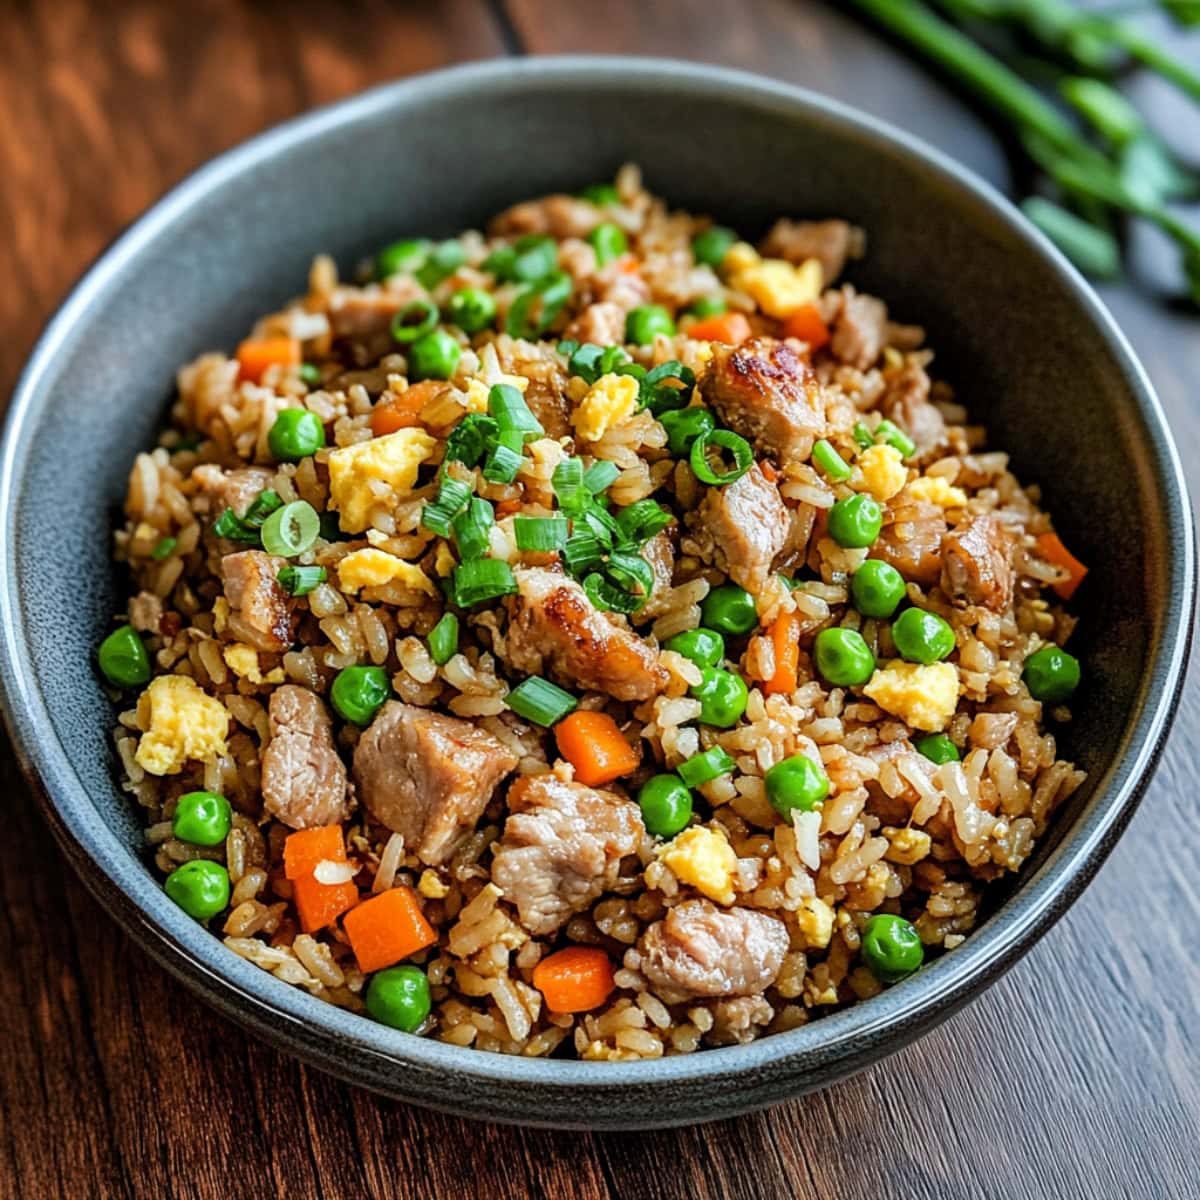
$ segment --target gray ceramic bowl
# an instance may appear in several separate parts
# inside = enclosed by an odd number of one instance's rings
[[[1193,537],[1184,483],[1163,415],[1139,364],[1093,293],[1002,197],[927,147],[832,102],[778,84],[713,68],[644,60],[560,59],[474,65],[393,85],[289,123],[216,160],[152,209],[91,270],[44,334],[10,408],[0,484],[4,534],[0,587],[0,661],[9,722],[63,849],[101,903],[153,957],[221,1012],[270,1041],[343,1078],[397,1097],[484,1118],[562,1126],[643,1127],[726,1116],[803,1093],[856,1070],[925,1032],[1010,967],[1084,888],[1134,810],[1167,732],[1187,652],[1194,587]],[[754,235],[777,214],[844,215],[869,230],[871,252],[850,277],[886,298],[900,318],[926,324],[944,372],[1026,480],[1039,480],[1067,542],[1091,567],[1076,647],[1086,674],[1063,744],[1091,775],[1022,875],[964,946],[878,998],[785,1035],[671,1060],[618,1064],[510,1059],[414,1038],[319,1003],[237,958],[169,902],[144,864],[138,820],[115,786],[108,734],[113,714],[93,675],[90,656],[115,604],[107,541],[134,451],[148,444],[165,410],[176,365],[205,349],[233,344],[255,316],[302,289],[311,253],[324,248],[346,265],[400,233],[456,231],[523,197],[604,178],[625,159],[639,160],[655,190]]]

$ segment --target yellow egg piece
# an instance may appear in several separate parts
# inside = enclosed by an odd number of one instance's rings
[[[804,940],[805,948],[822,949],[828,946],[832,936],[834,921],[834,913],[830,905],[814,896],[803,898],[800,906],[796,911],[796,925]]]
[[[908,485],[907,496],[916,501],[925,501],[947,508],[963,507],[967,502],[966,493],[961,489],[950,485],[945,478],[938,476],[921,476]]]
[[[205,693],[191,676],[165,675],[154,679],[140,697],[137,706],[137,721],[143,732],[135,756],[137,763],[150,774],[159,776],[178,773],[187,760],[211,761],[227,752],[226,736],[229,724],[229,714],[221,702]]]
[[[579,438],[584,441],[598,441],[611,429],[629,418],[638,408],[639,386],[637,379],[627,375],[607,374],[598,379],[589,390],[573,415],[572,420]]]
[[[895,660],[877,669],[863,691],[881,708],[898,717],[911,727],[927,732],[940,732],[948,725],[956,710],[959,691],[958,671],[951,663],[942,662],[925,665]]]
[[[266,683],[283,683],[284,673],[279,666],[264,674],[261,670],[257,651],[252,647],[244,643],[235,643],[223,649],[222,656],[227,666],[238,676],[255,685]]]
[[[784,319],[819,299],[823,283],[822,269],[818,260],[810,258],[797,266],[783,259],[764,259],[731,273],[731,282],[734,287],[752,297],[763,312],[773,317]]]
[[[341,530],[355,534],[367,529],[371,510],[378,505],[391,506],[404,499],[415,486],[419,466],[433,454],[438,442],[424,430],[413,427],[333,451],[328,458],[331,508],[338,512]]]
[[[660,853],[661,858],[680,882],[692,886],[709,898],[721,904],[731,905],[735,898],[733,883],[737,867],[737,856],[724,835],[707,827],[695,826],[680,832]]]
[[[874,445],[862,451],[858,456],[857,463],[862,472],[866,489],[876,500],[883,502],[890,499],[903,489],[907,478],[907,471],[903,464],[903,457],[900,451],[891,445]]]
[[[339,561],[337,569],[340,583],[344,590],[357,591],[363,588],[381,587],[397,581],[408,588],[434,594],[436,590],[434,585],[419,567],[385,551],[374,548],[365,548],[353,552]]]

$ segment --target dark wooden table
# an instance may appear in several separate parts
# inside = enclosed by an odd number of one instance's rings
[[[70,875],[36,812],[6,744],[0,751],[6,815],[0,859],[0,1197],[469,1197],[478,1196],[763,1198],[1180,1197],[1200,1195],[1199,837],[1196,798],[1200,690],[1194,673],[1170,748],[1138,815],[1097,881],[1056,929],[994,989],[921,1042],[839,1087],[764,1114],[685,1131],[603,1136],[521,1131],[477,1124],[394,1104],[334,1082],[255,1042],[202,1007],[127,942]],[[847,99],[920,134],[1005,187],[1010,165],[985,126],[941,87],[848,17],[823,4],[772,0],[572,3],[561,0],[446,0],[442,3],[197,0],[184,4],[14,1],[0,7],[0,278],[0,395],[6,397],[38,331],[79,271],[129,220],[199,162],[284,117],[381,81],[450,62],[506,54],[595,51],[667,54],[754,69]],[[1105,295],[1154,377],[1200,495],[1200,318],[1172,311],[1142,290],[1114,285]],[[1200,117],[1151,81],[1140,94],[1176,136],[1191,124],[1193,158],[1200,158]],[[1148,237],[1138,266],[1152,286],[1169,267],[1164,248]],[[1200,60],[1200,35],[1178,45]]]

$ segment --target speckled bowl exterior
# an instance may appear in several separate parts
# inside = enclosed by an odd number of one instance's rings
[[[1180,466],[1160,406],[1126,342],[1089,288],[1002,196],[925,145],[835,103],[777,83],[705,66],[639,59],[571,58],[471,65],[390,85],[283,125],[204,167],[137,222],[91,269],[46,331],[19,385],[9,412],[0,477],[0,672],[9,726],[62,848],[102,905],[158,961],[223,1014],[328,1072],[394,1097],[485,1119],[568,1127],[641,1128],[729,1116],[816,1089],[892,1052],[934,1026],[1014,963],[1082,891],[1136,807],[1169,727],[1189,647],[1195,571],[1191,517]],[[1074,648],[1085,675],[1062,744],[1091,777],[967,943],[879,997],[781,1036],[666,1060],[612,1064],[508,1058],[415,1038],[323,1004],[237,958],[169,901],[146,866],[138,816],[117,787],[109,733],[114,714],[93,673],[92,652],[118,601],[108,541],[134,452],[152,443],[180,363],[209,348],[233,345],[256,316],[302,290],[312,253],[326,249],[345,267],[399,234],[454,232],[521,198],[605,178],[624,160],[639,161],[653,190],[756,236],[778,214],[846,217],[869,230],[870,255],[849,272],[853,282],[886,298],[899,319],[925,324],[943,373],[1026,481],[1038,481],[1067,543],[1091,567]]]

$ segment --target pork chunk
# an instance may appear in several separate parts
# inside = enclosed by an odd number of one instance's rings
[[[986,607],[997,612],[1006,610],[1013,598],[1015,538],[994,516],[985,513],[957,526],[941,539],[942,566],[941,577],[942,588],[949,595],[968,604]]]
[[[879,404],[882,413],[908,434],[916,444],[919,457],[924,457],[947,443],[946,424],[940,411],[930,400],[931,381],[925,370],[915,363],[908,363],[889,381]]]
[[[663,999],[671,1003],[698,997],[727,997],[759,994],[775,982],[790,941],[784,922],[763,912],[745,908],[722,909],[707,900],[696,899],[680,903],[646,930],[635,949],[627,955],[626,965],[640,970]]]
[[[460,841],[474,828],[500,780],[516,767],[518,758],[501,742],[470,722],[392,700],[384,706],[360,739],[354,753],[353,774],[361,801],[375,820],[404,836],[406,845],[425,863],[438,866],[449,858]]]
[[[829,286],[843,271],[848,258],[860,258],[865,249],[865,236],[862,230],[843,220],[799,221],[780,219],[769,231],[761,246],[763,256],[783,258],[796,264],[815,257],[821,264],[825,286]]]
[[[265,811],[292,829],[304,829],[341,823],[349,814],[347,770],[334,744],[331,719],[322,700],[307,688],[286,684],[273,692],[268,708],[270,739],[262,755],[262,793]]]
[[[330,296],[328,315],[333,335],[338,338],[362,339],[388,332],[394,316],[409,303],[423,295],[423,291],[415,281],[397,279],[394,284],[384,288],[373,286],[363,288],[339,287]]]
[[[508,801],[510,811],[501,840],[493,853],[492,880],[516,906],[522,924],[534,935],[550,934],[616,883],[622,857],[636,853],[645,833],[638,806],[609,792],[563,781],[551,774],[521,777],[509,788]]]
[[[753,594],[760,592],[767,581],[773,562],[788,541],[791,525],[788,511],[775,484],[768,481],[758,465],[754,465],[736,481],[722,488],[708,488],[697,513],[697,523],[709,532],[713,540],[717,564],[738,584]]]
[[[889,563],[907,580],[928,588],[938,582],[941,566],[941,544],[947,528],[942,508],[926,501],[912,502],[905,499],[906,493],[902,492],[885,507],[883,526],[880,535],[870,549],[869,556]]]
[[[218,516],[227,508],[231,508],[238,517],[244,516],[247,510],[260,493],[269,487],[273,477],[273,471],[260,467],[240,467],[226,472],[209,463],[197,467],[193,474],[203,492],[210,498],[213,517]]]
[[[605,219],[600,210],[589,202],[568,194],[552,194],[542,198],[519,203],[497,215],[489,224],[489,233],[501,236],[536,234],[547,234],[555,238],[583,238]]]
[[[654,618],[666,611],[667,597],[672,588],[675,554],[668,532],[664,530],[649,540],[641,547],[640,554],[651,566],[654,580],[650,597],[640,609],[631,616],[633,620],[640,623]]]
[[[610,621],[593,606],[580,585],[565,576],[543,568],[528,568],[515,571],[518,593],[508,599],[509,622],[503,657],[510,667],[525,674],[548,674],[563,686],[601,691],[623,701],[643,701],[660,692],[667,682],[667,672],[661,664],[657,651],[636,634]]]
[[[285,561],[257,550],[247,550],[223,556],[220,566],[226,600],[247,628],[257,648],[276,652],[286,650],[293,641],[295,621],[288,595],[277,581],[277,572]]]
[[[617,302],[603,301],[588,306],[566,327],[563,337],[581,342],[605,346],[624,343],[626,312]]]
[[[821,387],[810,365],[785,342],[758,336],[733,347],[714,344],[710,368],[700,387],[705,398],[726,425],[755,444],[760,451],[784,462],[807,460],[815,440],[825,432],[824,408]]]
[[[834,324],[831,340],[831,349],[835,357],[844,363],[862,370],[870,368],[876,361],[887,344],[888,323],[886,305],[875,297],[855,292],[854,287],[846,286],[842,292],[842,303]]]

